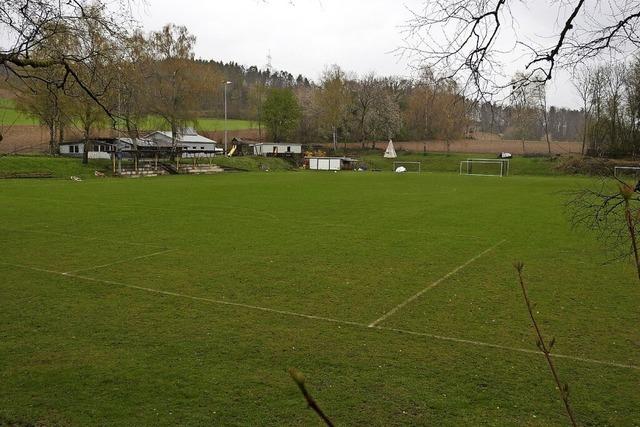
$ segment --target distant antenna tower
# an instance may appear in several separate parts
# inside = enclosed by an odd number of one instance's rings
[[[270,74],[273,70],[272,63],[272,58],[270,50],[268,51],[266,68],[269,72]]]

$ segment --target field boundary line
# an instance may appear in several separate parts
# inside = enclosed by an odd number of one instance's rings
[[[151,293],[233,307],[237,307],[264,312],[337,324],[353,326],[369,330],[392,332],[413,336],[425,337],[431,339],[500,350],[524,354],[543,356],[542,352],[536,350],[506,346],[474,340],[460,338],[379,326],[370,326],[364,323],[337,319],[270,308],[247,304],[201,297],[134,285],[113,281],[66,273],[35,267],[8,263],[0,261],[4,265],[63,276],[92,282],[113,285]],[[596,364],[611,367],[636,370],[640,371],[640,366],[610,361],[606,361],[562,354],[552,353],[553,357],[591,364]]]
[[[410,303],[418,298],[428,291],[434,288],[447,279],[488,253],[494,250],[508,240],[504,239],[495,245],[481,252],[445,275],[433,282],[423,289],[419,291],[390,310],[377,319],[372,322],[367,326],[374,327],[388,318]]]
[[[61,274],[69,275],[81,272],[99,269],[134,261],[148,258],[164,254],[170,252],[175,251],[175,249],[168,249],[160,251],[149,254],[142,255],[126,259],[119,260],[109,263],[90,267],[67,271]]]
[[[544,353],[538,350],[529,349],[507,346],[468,339],[452,337],[434,334],[380,326],[369,327],[371,328],[383,331],[388,331],[434,339],[478,346],[523,353],[544,356]],[[637,370],[640,370],[640,366],[633,365],[610,361],[605,361],[594,359],[555,353],[551,353],[552,357],[608,366],[615,367]]]

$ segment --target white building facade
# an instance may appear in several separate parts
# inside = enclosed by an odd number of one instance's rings
[[[252,154],[256,156],[277,156],[298,155],[302,155],[302,144],[272,143],[254,143],[256,144],[249,144],[252,149]]]

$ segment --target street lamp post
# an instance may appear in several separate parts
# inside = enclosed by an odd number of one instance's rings
[[[228,152],[227,149],[227,137],[228,133],[227,128],[227,86],[231,84],[232,82],[227,80],[224,84],[224,153],[226,156]]]

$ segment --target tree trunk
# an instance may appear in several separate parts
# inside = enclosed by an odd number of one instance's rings
[[[55,155],[57,150],[56,149],[56,133],[55,124],[50,124],[52,125],[48,126],[50,135],[49,146],[49,150],[51,155]]]
[[[548,147],[548,152],[550,158],[552,154],[548,128],[548,122],[547,117],[546,108],[545,106],[544,115],[544,120],[545,136]]]
[[[82,163],[84,164],[88,164],[88,156],[89,142],[87,138],[85,137],[83,145],[83,152]]]
[[[333,149],[335,153],[337,150],[337,134],[336,129],[337,128],[333,127]]]
[[[83,155],[83,159],[82,163],[84,164],[88,164],[88,156],[89,140],[91,133],[91,124],[90,126],[89,121],[87,118],[87,124],[84,129],[84,140]]]
[[[60,124],[58,124],[58,141],[57,146],[59,147],[64,141],[64,127]]]
[[[587,127],[587,117],[585,112],[585,114],[584,123],[582,140],[581,155],[584,156],[585,154],[586,141]]]

